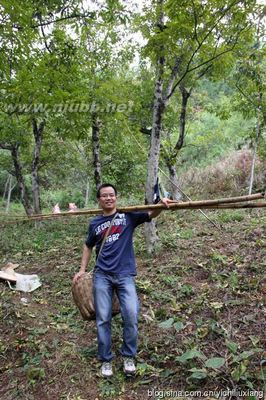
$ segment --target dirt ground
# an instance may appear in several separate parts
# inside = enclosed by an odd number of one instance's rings
[[[0,281],[1,305],[0,360],[0,400],[77,400],[109,398],[125,400],[171,398],[244,398],[255,399],[264,398],[266,391],[266,273],[266,217],[264,211],[232,211],[209,214],[221,225],[221,229],[214,228],[197,212],[162,215],[158,223],[162,246],[151,257],[144,252],[143,233],[141,229],[136,232],[135,245],[138,264],[137,286],[141,302],[141,310],[139,324],[139,349],[137,359],[137,375],[133,378],[126,378],[121,370],[122,362],[119,352],[122,334],[121,319],[120,315],[115,316],[112,324],[115,373],[113,379],[103,380],[98,373],[100,365],[96,357],[97,347],[95,321],[86,322],[82,320],[73,302],[70,289],[73,275],[78,270],[83,239],[87,223],[84,217],[62,222],[46,222],[37,227],[22,224],[2,226],[1,249],[1,267],[8,261],[20,264],[18,273],[38,273],[43,285],[32,293],[13,292],[4,281]]]

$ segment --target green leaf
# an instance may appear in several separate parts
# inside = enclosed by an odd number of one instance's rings
[[[254,349],[247,351],[242,352],[240,355],[234,357],[233,362],[239,362],[243,360],[247,359],[253,355],[257,353],[259,353],[263,351],[263,349],[261,348],[254,348]]]
[[[192,349],[187,351],[180,356],[178,356],[177,355],[176,360],[182,363],[186,362],[188,360],[196,358],[202,358],[204,357],[202,353],[199,351],[195,349]]]
[[[217,369],[224,365],[225,361],[225,359],[221,357],[215,357],[208,359],[205,363],[206,367],[210,368]]]
[[[175,374],[176,372],[170,369],[166,369],[161,372],[160,373],[160,377],[163,378],[168,378],[170,376]]]
[[[189,378],[194,379],[199,379],[197,380],[205,379],[207,377],[207,373],[205,369],[201,369],[193,368],[189,370],[192,372],[193,372],[190,376]]]
[[[245,374],[247,367],[244,363],[240,363],[236,368],[235,367],[231,373],[232,378],[237,382],[239,381],[241,377]]]
[[[226,342],[226,345],[230,352],[235,353],[237,352],[239,346],[238,344],[234,342],[228,342],[230,341]]]
[[[177,332],[183,329],[184,328],[184,324],[180,321],[176,322],[173,324],[173,325]]]
[[[160,323],[159,326],[160,328],[167,329],[171,328],[173,326],[174,318],[169,318],[169,319],[165,321]]]
[[[260,343],[260,338],[259,336],[251,335],[249,337],[253,345],[254,346],[258,345],[259,341]]]

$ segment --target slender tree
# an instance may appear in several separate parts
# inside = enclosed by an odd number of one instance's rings
[[[163,118],[169,102],[176,90],[188,76],[199,70],[199,74],[210,67],[215,68],[216,62],[226,55],[228,55],[234,51],[238,44],[250,38],[252,25],[251,14],[256,6],[255,1],[249,1],[244,4],[238,0],[232,1],[192,2],[188,4],[171,0],[157,0],[153,3],[153,10],[146,13],[145,18],[149,21],[144,26],[142,30],[148,41],[146,48],[146,53],[150,58],[156,69],[153,110],[151,140],[148,160],[146,190],[146,202],[152,202],[153,196],[153,190],[158,174]],[[149,253],[153,250],[157,238],[155,227],[150,225],[146,232],[146,237]],[[230,57],[227,56],[227,62],[231,62]]]

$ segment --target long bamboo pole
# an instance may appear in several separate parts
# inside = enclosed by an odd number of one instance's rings
[[[225,204],[211,205],[201,206],[200,208],[207,210],[211,210],[232,209],[245,209],[262,208],[266,207],[266,202],[257,202],[255,203],[238,203],[240,204],[234,203],[230,204],[230,203]],[[0,224],[4,225],[20,223],[20,222],[41,221],[57,219],[54,215],[48,216],[49,215],[41,217],[41,216],[34,218],[28,218],[16,220],[12,220],[4,221],[0,222]],[[199,207],[195,206],[191,206],[189,207],[180,207],[176,208],[172,207],[169,209],[176,210],[174,209],[183,210],[199,210]],[[73,215],[72,213],[71,217],[78,217],[87,215],[91,215],[93,214],[79,214],[77,213]],[[103,212],[100,210],[95,210],[98,212],[94,212],[93,215],[101,214]],[[66,218],[70,217],[70,215],[61,215],[60,218]],[[127,212],[122,208],[117,211],[123,212]],[[168,209],[164,207],[164,210],[168,210]]]
[[[262,208],[266,207],[266,202],[249,202],[247,203],[231,203],[233,204],[228,203],[215,205],[205,206],[202,207],[205,209],[238,209],[257,208]],[[190,207],[190,209],[197,209],[197,207]]]
[[[160,209],[168,210],[187,209],[217,209],[221,208],[225,209],[236,208],[258,208],[266,206],[266,202],[252,202],[249,200],[256,200],[264,198],[265,196],[263,193],[261,193],[246,196],[242,196],[231,198],[226,198],[210,200],[193,201],[185,202],[181,202],[169,204],[168,208],[162,204],[142,205],[123,207],[119,207],[116,209],[120,212],[130,212],[147,210]],[[89,209],[87,210],[83,210],[72,212],[62,212],[59,214],[51,214],[35,215],[28,217],[15,218],[14,220],[10,220],[6,222],[18,222],[34,220],[34,221],[50,219],[55,219],[63,217],[70,217],[84,215],[97,215],[102,214],[102,209]]]
[[[159,208],[166,210],[177,210],[175,209],[182,210],[198,210],[199,207],[207,210],[236,209],[245,209],[262,208],[266,207],[266,202],[250,202],[246,203],[224,203],[210,205],[196,206],[192,205],[188,206],[182,206],[180,203],[178,207],[174,204],[167,208],[163,206]],[[42,221],[56,219],[59,217],[76,217],[80,216],[101,214],[103,210],[90,210],[89,209],[90,213],[77,213],[79,212],[74,213],[53,215],[47,215],[36,217],[14,220],[2,221],[3,224],[13,224],[21,222],[38,221]],[[129,207],[125,207],[127,208],[121,208],[117,211],[124,212],[128,212]],[[131,207],[129,208],[131,212],[133,208],[133,211],[137,209],[137,207]]]

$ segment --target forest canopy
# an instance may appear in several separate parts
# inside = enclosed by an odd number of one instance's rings
[[[51,208],[57,202],[65,209],[69,201],[77,202],[78,207],[85,207],[94,199],[96,190],[102,181],[110,181],[118,185],[121,195],[140,201],[152,202],[153,189],[158,177],[162,180],[164,189],[175,198],[180,198],[180,184],[193,194],[195,180],[189,180],[188,176],[204,174],[204,169],[228,157],[237,159],[240,151],[244,151],[250,168],[254,151],[263,160],[266,154],[265,135],[265,54],[264,9],[262,3],[254,1],[230,1],[192,2],[161,0],[140,2],[111,0],[93,1],[43,2],[31,0],[25,2],[1,1],[1,24],[0,33],[1,53],[0,122],[0,180],[3,199],[21,203],[28,215],[41,212],[43,208]],[[250,172],[247,165],[245,188],[249,185]]]

